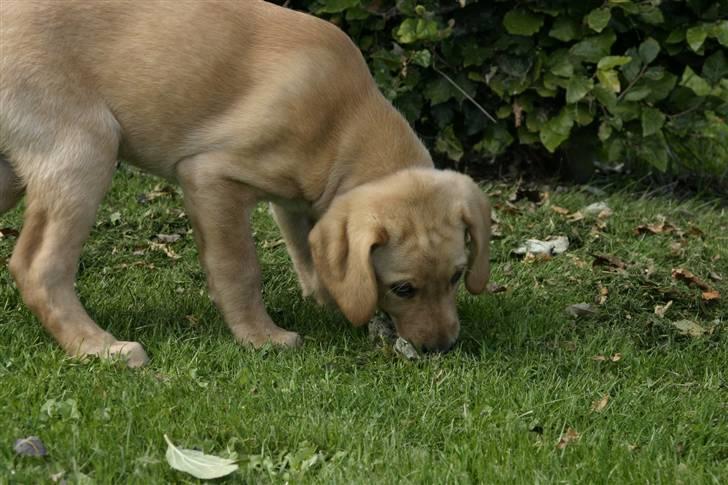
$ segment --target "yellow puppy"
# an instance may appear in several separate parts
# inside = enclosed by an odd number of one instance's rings
[[[290,347],[301,343],[298,334],[279,328],[266,313],[260,293],[260,273],[249,223],[249,212],[260,199],[270,201],[305,293],[325,302],[331,298],[355,325],[365,324],[378,306],[392,316],[400,335],[429,350],[446,350],[459,334],[454,295],[458,278],[464,273],[468,291],[482,293],[488,278],[489,206],[474,182],[463,175],[435,170],[428,152],[400,114],[380,95],[358,49],[343,32],[325,21],[259,1],[198,1],[90,2],[83,0],[2,0],[0,12],[0,213],[14,206],[24,192],[27,200],[24,226],[8,265],[25,302],[69,355],[122,356],[130,366],[142,365],[148,359],[140,343],[118,341],[91,321],[74,292],[74,280],[80,253],[119,158],[181,185],[212,296],[237,340],[257,346],[269,341]]]

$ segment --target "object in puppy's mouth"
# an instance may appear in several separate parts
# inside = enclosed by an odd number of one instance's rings
[[[398,336],[393,323],[389,317],[378,312],[370,321],[368,325],[369,338],[372,342],[381,344],[384,347],[390,347],[398,354],[409,360],[414,360],[420,357],[418,351],[410,342],[403,338]]]

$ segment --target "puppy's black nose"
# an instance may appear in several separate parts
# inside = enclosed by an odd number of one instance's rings
[[[421,350],[425,353],[446,353],[450,351],[455,344],[455,340],[451,340],[453,341],[448,341],[439,343],[434,345],[423,345]]]

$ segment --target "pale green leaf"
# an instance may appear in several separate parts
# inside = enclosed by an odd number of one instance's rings
[[[577,75],[569,79],[566,89],[566,99],[567,103],[572,104],[577,102],[583,98],[593,88],[593,81],[581,75]]]
[[[599,60],[596,68],[605,70],[624,65],[630,62],[632,58],[628,56],[607,56]]]
[[[166,458],[169,464],[173,469],[187,473],[199,479],[208,480],[226,476],[236,471],[238,467],[234,460],[226,459],[211,455],[207,455],[199,451],[195,450],[183,449],[175,447],[165,433],[164,438],[168,445],[166,454]]]
[[[672,326],[676,328],[681,335],[693,337],[699,337],[707,333],[707,330],[702,326],[697,323],[690,320],[681,320],[672,322]]]
[[[597,77],[602,85],[614,93],[618,93],[621,89],[618,73],[613,70],[597,70]]]
[[[580,29],[578,24],[574,19],[567,17],[561,16],[556,18],[550,31],[549,32],[549,36],[565,42],[571,41],[575,39],[579,36]]]
[[[516,35],[531,36],[540,30],[544,21],[543,16],[534,14],[526,10],[520,9],[513,9],[506,13],[504,17],[503,24],[508,33]]]
[[[611,18],[611,10],[608,8],[598,8],[593,10],[587,15],[586,20],[587,25],[593,30],[597,32],[601,32],[608,24]]]
[[[455,134],[452,124],[440,132],[437,138],[435,146],[435,150],[439,153],[445,154],[450,159],[454,161],[459,161],[464,154],[464,152],[462,144]]]
[[[688,44],[693,51],[698,51],[702,46],[704,42],[708,35],[708,30],[705,24],[701,24],[687,29],[686,34],[686,40]]]
[[[558,115],[551,119],[543,125],[539,135],[542,144],[546,147],[549,152],[553,153],[569,136],[574,123],[573,115],[569,109],[564,107]]]
[[[697,96],[706,96],[711,93],[711,88],[706,80],[699,76],[688,66],[686,66],[680,84],[692,90]]]
[[[571,49],[571,53],[576,56],[583,58],[586,62],[597,63],[604,57],[609,55],[611,47],[616,40],[616,36],[613,32],[609,31],[600,35],[592,36],[586,38],[575,44]]]
[[[642,108],[641,121],[643,136],[647,137],[656,133],[662,128],[665,122],[665,116],[662,112],[655,108],[649,107]]]
[[[660,45],[654,38],[650,37],[641,43],[639,47],[639,53],[642,60],[644,64],[649,64],[656,58],[660,51]]]

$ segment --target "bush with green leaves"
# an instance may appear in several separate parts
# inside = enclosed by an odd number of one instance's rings
[[[523,0],[295,0],[289,5],[328,19],[343,28],[361,48],[382,91],[413,124],[439,157],[458,167],[478,164],[509,153],[577,153],[583,159],[654,167],[661,171],[694,170],[703,173],[724,173],[728,167],[728,3],[724,0],[581,0]]]

